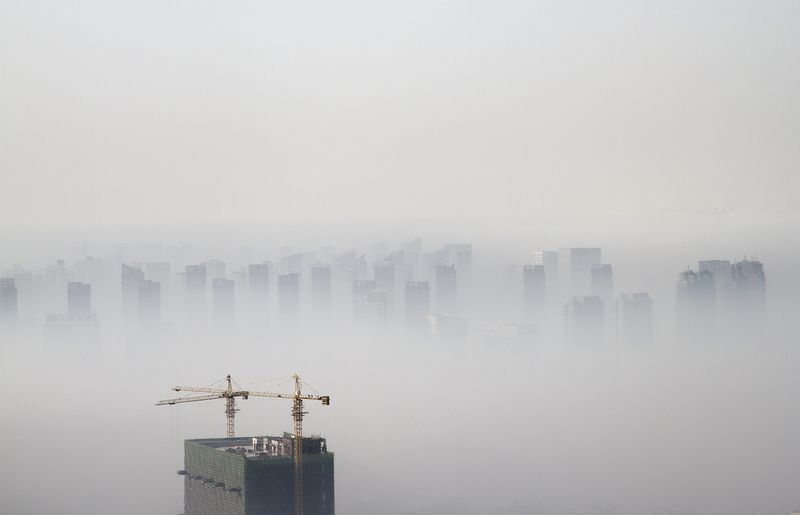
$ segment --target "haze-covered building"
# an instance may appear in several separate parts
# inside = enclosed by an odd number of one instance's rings
[[[620,345],[629,346],[641,346],[653,344],[653,303],[648,293],[639,292],[635,293],[623,293],[617,301],[617,340]]]
[[[137,296],[138,304],[138,314],[139,324],[143,326],[154,326],[160,323],[162,315],[161,308],[162,302],[161,294],[162,290],[161,283],[153,280],[146,280],[139,283]]]
[[[677,330],[679,337],[686,341],[698,343],[703,342],[707,343],[715,341],[716,335],[716,288],[711,271],[703,270],[697,272],[686,270],[680,274],[676,288],[676,316]]]
[[[207,280],[206,267],[203,263],[199,265],[187,265],[185,269],[185,295],[184,300],[186,311],[188,316],[198,319],[204,318],[206,314],[207,300]]]
[[[524,317],[527,322],[532,322],[538,324],[544,323],[546,312],[547,299],[546,298],[546,278],[545,267],[542,265],[525,265],[522,270],[523,294],[523,307]]]
[[[731,266],[732,280],[735,290],[735,313],[739,334],[744,337],[756,336],[764,330],[766,322],[766,281],[762,263],[746,259],[735,263]]]
[[[247,279],[248,277],[248,297],[251,320],[254,324],[261,326],[266,326],[269,320],[269,295],[271,279],[271,264],[266,262],[258,264],[250,264],[248,267]]]
[[[214,323],[220,327],[229,327],[233,325],[235,320],[235,281],[228,279],[219,277],[212,280],[212,296]]]
[[[311,310],[313,318],[316,323],[326,323],[330,320],[331,310],[332,288],[332,274],[330,265],[317,264],[311,267]]]
[[[611,264],[592,264],[590,270],[590,295],[599,297],[609,312],[613,301],[613,270]]]
[[[138,307],[138,289],[141,282],[145,280],[144,272],[140,268],[121,263],[121,294],[122,312],[124,320],[129,323],[135,323],[137,317]]]
[[[455,264],[449,265],[437,265],[435,270],[436,304],[436,310],[441,313],[450,314],[455,314],[458,312],[457,289],[457,273]]]
[[[18,313],[18,292],[13,278],[0,278],[0,324],[10,325],[17,321]]]
[[[285,432],[282,437],[257,437],[186,440],[184,444],[185,454],[184,469],[178,472],[184,479],[184,505],[185,515],[284,515],[293,513],[294,501],[294,468],[293,457],[294,439]],[[334,454],[328,451],[325,438],[317,437],[303,437],[303,492],[304,514],[309,515],[331,515],[335,514],[334,477]]]
[[[91,305],[91,285],[79,282],[70,282],[67,286],[67,316],[75,318],[88,317],[92,314]]]
[[[426,317],[430,311],[430,290],[428,281],[407,281],[405,287],[405,322],[407,330],[414,333],[421,334],[426,331],[427,323]]]
[[[565,326],[565,333],[567,341],[572,344],[583,345],[595,345],[602,344],[604,340],[604,307],[600,298],[595,296],[575,296],[565,306],[564,310]]]
[[[591,266],[601,264],[601,248],[565,248],[560,250],[560,265],[559,267],[565,287],[563,291],[571,297],[578,296],[588,296],[591,292]]]
[[[278,275],[278,294],[279,292],[278,306],[281,325],[285,329],[293,329],[296,325],[299,314],[300,302],[300,275],[297,271]]]

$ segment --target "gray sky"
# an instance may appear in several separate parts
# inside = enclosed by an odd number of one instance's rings
[[[800,146],[800,1],[608,2],[348,1],[324,2],[44,2],[0,1],[0,226],[222,221],[443,219],[530,218],[562,214],[643,214],[671,208],[714,208],[774,214],[798,213]]]

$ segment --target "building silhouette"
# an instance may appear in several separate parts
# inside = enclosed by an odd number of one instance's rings
[[[79,318],[88,317],[92,315],[91,302],[91,285],[79,282],[70,282],[67,286],[67,316],[74,318]]]
[[[121,281],[122,303],[122,309],[123,319],[129,323],[134,323],[138,314],[138,292],[139,286],[145,279],[144,272],[139,268],[125,264],[121,264]]]
[[[161,323],[162,317],[162,288],[161,283],[153,280],[146,280],[139,283],[137,296],[138,304],[138,318],[140,326],[152,327]]]
[[[185,269],[185,291],[184,300],[186,311],[188,316],[197,320],[205,319],[207,307],[207,278],[206,267],[203,263],[199,265],[187,265]]]
[[[330,265],[325,265],[320,264],[311,266],[311,312],[315,323],[320,324],[326,324],[330,321],[332,293],[332,274]]]
[[[300,275],[297,271],[278,275],[278,291],[279,295],[278,304],[280,320],[283,328],[288,329],[292,329],[296,327],[297,321],[299,315],[300,289]]]
[[[604,342],[604,307],[600,298],[596,296],[574,296],[564,307],[565,335],[568,342],[577,345],[598,345]]]
[[[184,515],[283,515],[293,513],[294,491],[293,438],[286,433],[281,437],[259,437],[186,440],[184,444],[185,458],[184,469],[177,472],[184,478]],[[303,437],[303,492],[304,514],[309,515],[331,515],[335,514],[334,463],[334,454],[328,451],[326,439],[317,437]]]
[[[430,290],[428,281],[409,281],[405,283],[405,323],[408,331],[417,334],[425,334],[427,326],[427,320],[426,318],[430,311]]]
[[[710,272],[714,283],[715,297],[715,319],[717,335],[723,338],[730,338],[734,335],[736,323],[735,322],[735,305],[736,301],[735,297],[736,293],[732,275],[732,270],[730,262],[726,260],[701,260],[698,264],[698,270],[703,271]]]
[[[593,264],[590,268],[590,289],[591,295],[599,297],[609,313],[613,299],[613,272],[611,264]]]
[[[735,313],[739,335],[744,338],[749,338],[758,336],[764,331],[766,323],[766,280],[762,263],[745,259],[733,264],[731,268],[735,294]]]
[[[213,280],[212,287],[212,296],[214,323],[219,327],[230,327],[234,325],[235,317],[235,281],[219,277]]]
[[[700,343],[707,343],[714,342],[716,338],[716,288],[712,273],[706,269],[696,272],[688,270],[681,273],[677,282],[676,291],[676,315],[677,331],[680,338],[687,342]]]
[[[559,269],[565,286],[564,290],[570,297],[579,296],[588,296],[591,292],[591,266],[596,265],[601,263],[601,248],[565,248],[560,250],[560,260]]]
[[[435,278],[436,292],[436,311],[443,314],[456,314],[458,311],[457,290],[457,274],[455,264],[449,265],[437,265]]]
[[[529,323],[544,324],[546,317],[547,295],[547,285],[545,269],[544,265],[525,265],[522,269],[522,275],[523,311],[525,321]]]
[[[0,278],[0,324],[5,325],[11,325],[16,323],[18,318],[18,293],[14,278]]]
[[[269,300],[272,268],[270,263],[252,264],[248,266],[247,281],[248,279],[248,296],[249,308],[251,319],[256,325],[263,326],[267,326],[269,319],[269,310],[270,304]]]
[[[653,344],[653,303],[648,293],[623,293],[617,301],[617,340],[620,345],[629,346],[643,346]]]

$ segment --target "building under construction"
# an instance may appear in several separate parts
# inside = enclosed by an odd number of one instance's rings
[[[184,476],[185,486],[185,515],[288,515],[294,512],[294,469],[293,460],[295,440],[291,434],[285,433],[280,437],[270,436],[185,440],[185,467],[177,473]],[[302,477],[304,513],[308,515],[334,515],[334,454],[328,451],[325,438],[316,437],[303,437]]]

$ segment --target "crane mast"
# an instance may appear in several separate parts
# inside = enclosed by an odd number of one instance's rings
[[[303,443],[302,435],[303,405],[303,401],[301,395],[300,377],[296,373],[293,377],[295,384],[292,414],[294,423],[294,497],[295,515],[303,515],[303,455],[302,451]]]
[[[291,377],[294,381],[294,388],[292,393],[279,393],[243,390],[234,388],[234,383],[228,374],[225,379],[225,388],[177,386],[173,387],[173,391],[200,393],[206,393],[207,395],[161,400],[155,405],[171,405],[183,403],[219,399],[225,399],[226,428],[227,438],[235,438],[234,418],[237,411],[235,397],[241,397],[246,400],[251,396],[258,397],[292,399],[292,416],[294,424],[293,456],[294,468],[294,515],[303,515],[303,447],[302,424],[303,418],[306,413],[303,409],[303,400],[310,400],[320,401],[324,405],[330,405],[330,397],[326,395],[303,395],[301,381],[299,374],[295,374]]]

